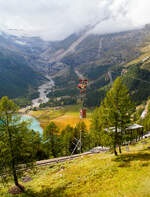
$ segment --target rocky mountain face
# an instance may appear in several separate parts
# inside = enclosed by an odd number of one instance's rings
[[[0,33],[0,57],[1,73],[6,73],[6,76],[9,72],[12,73],[7,66],[13,70],[13,76],[15,76],[15,72],[18,71],[18,78],[14,77],[16,80],[15,85],[19,87],[20,86],[19,78],[20,76],[20,81],[27,72],[29,75],[25,77],[24,82],[26,85],[21,85],[25,87],[25,89],[31,85],[39,84],[37,82],[42,75],[48,74],[52,76],[55,81],[56,87],[53,96],[76,96],[78,93],[76,86],[78,82],[78,77],[83,76],[89,80],[87,98],[94,97],[91,95],[97,95],[97,100],[92,102],[95,104],[100,102],[100,98],[104,93],[104,89],[110,82],[105,80],[108,71],[111,71],[112,77],[113,79],[121,74],[124,69],[128,71],[128,64],[137,59],[142,56],[145,52],[140,49],[149,45],[150,31],[148,26],[142,29],[112,34],[98,35],[91,34],[92,29],[96,26],[91,26],[80,32],[73,34],[61,41],[52,42],[43,40],[38,37],[16,36],[4,33]],[[139,67],[140,69],[144,69],[149,73],[149,64],[143,67],[143,63],[141,63]],[[9,78],[12,82],[12,77],[4,77],[8,80],[7,90],[9,91]],[[9,94],[4,89],[2,94],[0,90],[0,96],[4,94]],[[17,89],[15,96],[19,95],[21,90]],[[34,79],[30,82],[30,78]],[[25,79],[29,79],[27,83]],[[142,58],[148,58],[148,56]],[[137,61],[136,64],[140,62]]]
[[[110,80],[106,80],[106,75],[107,77],[109,71],[111,71],[113,81],[117,76],[122,76],[125,82],[128,87],[133,98],[135,102],[140,103],[144,100],[150,95],[147,87],[150,87],[145,82],[143,85],[144,76],[149,82],[149,63],[146,68],[142,66],[146,64],[140,60],[135,63],[134,64],[134,60],[136,60],[144,54],[142,48],[149,45],[150,32],[148,28],[143,28],[143,29],[118,33],[103,35],[96,35],[90,34],[90,31],[85,31],[79,34],[73,35],[65,40],[57,43],[59,47],[54,49],[53,53],[44,53],[49,63],[48,68],[49,73],[54,77],[56,88],[54,92],[54,97],[62,97],[68,96],[75,97],[79,92],[76,87],[78,82],[78,78],[82,75],[89,80],[87,95],[87,99],[86,104],[89,106],[97,105],[104,96],[109,86]],[[128,74],[130,73],[135,78],[139,76],[141,80],[133,79],[134,78]],[[67,47],[64,47],[64,43],[69,43]],[[145,54],[142,60],[145,58],[147,59],[147,55]],[[130,66],[136,68],[131,70]],[[53,47],[54,47],[56,43],[53,43]],[[141,98],[141,92],[143,95]],[[132,64],[129,66],[130,62]],[[51,94],[50,97],[53,97]]]

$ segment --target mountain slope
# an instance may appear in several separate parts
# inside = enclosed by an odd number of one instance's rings
[[[78,73],[89,79],[88,90],[88,98],[93,106],[98,104],[105,94],[109,81],[105,79],[108,71],[112,71],[112,76],[113,80],[120,75],[123,69],[134,64],[135,65],[141,61],[140,69],[145,69],[144,72],[148,72],[150,56],[148,44],[150,46],[150,29],[146,27],[142,29],[117,33],[101,35],[97,35],[91,34],[91,30],[95,26],[91,26],[83,31],[73,34],[61,41],[45,41],[37,37],[24,37],[26,36],[19,37],[10,35],[3,33],[0,37],[0,46],[1,58],[11,59],[11,56],[17,57],[14,62],[10,61],[5,64],[17,64],[25,62],[22,68],[29,69],[25,71],[33,74],[27,76],[24,80],[19,82],[24,87],[23,93],[30,83],[26,81],[28,77],[30,81],[31,76],[35,77],[35,82],[37,78],[37,71],[43,74],[50,74],[54,79],[56,86],[53,95],[48,95],[51,97],[66,97],[66,96],[78,98],[79,92],[76,87],[78,83]],[[149,93],[146,93],[145,96],[135,102],[141,102],[149,96]],[[15,85],[16,83],[12,77],[8,77]],[[15,78],[19,81],[19,72]],[[133,81],[130,80],[129,90]],[[95,101],[91,100],[94,95]],[[2,87],[1,92],[5,92]],[[30,84],[34,84],[34,80]],[[5,89],[9,90],[9,86]],[[1,72],[7,73],[4,70]],[[25,72],[20,70],[20,73]],[[22,84],[26,82],[26,85]],[[132,94],[133,90],[131,90]]]
[[[0,37],[0,97],[6,95],[12,98],[16,98],[15,97],[27,95],[29,93],[29,89],[36,88],[40,84],[42,79],[45,79],[40,75],[42,74],[37,73],[30,67],[23,54],[21,54],[21,50],[8,38],[3,35],[1,36]]]
[[[26,94],[27,94],[30,87],[37,87],[38,84],[40,84],[40,79],[41,81],[42,77],[36,73],[30,68],[22,57],[18,56],[15,54],[3,55],[5,54],[0,53],[0,96],[2,96],[6,95],[12,98],[25,95]]]
[[[113,81],[118,75],[119,77],[126,66],[131,65],[140,57],[147,58],[146,61],[150,60],[147,56],[149,54],[148,49],[150,34],[150,30],[146,28],[136,30],[118,33],[102,35],[84,34],[80,37],[85,39],[78,43],[79,37],[66,51],[66,53],[64,52],[60,55],[58,59],[59,63],[64,64],[64,69],[60,68],[59,76],[61,79],[62,84],[63,82],[63,77],[66,67],[71,67],[73,72],[77,71],[89,80],[88,89],[88,99],[92,97],[90,94],[94,96],[98,93],[98,97],[93,101],[93,105],[97,105],[102,98],[101,93],[104,95],[104,87],[109,84],[109,79],[107,82],[105,79],[108,71],[112,71],[112,75]],[[137,103],[141,102],[146,99],[150,95],[147,90],[143,87],[143,93],[144,91],[143,97],[135,96],[134,99]],[[140,67],[141,73],[146,72],[148,77],[149,71],[148,73],[149,65],[143,62]],[[141,94],[142,89],[142,85],[143,84],[139,83],[140,85],[136,87],[141,89],[141,91],[137,91],[137,95]],[[56,62],[51,65],[53,68],[58,67],[58,63],[56,58]],[[69,96],[63,86],[64,90],[64,96]],[[68,52],[71,46],[75,46],[72,51]],[[77,81],[75,86],[65,88],[75,88],[77,84]],[[127,85],[132,93],[134,92],[130,88],[128,83]],[[135,82],[130,80],[130,85]],[[58,81],[58,77],[54,78],[54,80]],[[142,74],[140,75],[141,79],[144,78]],[[141,50],[142,45],[145,47]],[[69,80],[70,77],[64,79]],[[141,70],[145,68],[145,71]],[[91,101],[86,103],[92,103]],[[58,89],[61,88],[59,85]],[[62,92],[63,90],[59,90]]]

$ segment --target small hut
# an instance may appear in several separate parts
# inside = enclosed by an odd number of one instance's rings
[[[122,129],[117,128],[117,133],[120,133],[121,132],[125,134],[126,136],[127,143],[128,142],[130,142],[134,140],[138,141],[139,140],[143,137],[144,131],[143,133],[144,128],[143,126],[136,124],[132,124],[134,125],[131,125],[128,127],[123,131],[120,130]],[[105,128],[105,131],[110,132],[115,132],[115,127],[108,127],[110,128]]]
[[[126,127],[125,133],[130,135],[131,137],[131,139],[136,139],[137,142],[139,138],[139,141],[143,136],[144,132],[143,134],[144,128],[144,127],[138,124],[134,124],[132,125],[127,128]]]

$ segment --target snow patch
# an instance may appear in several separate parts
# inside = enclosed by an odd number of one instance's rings
[[[27,43],[19,40],[14,41],[18,44],[23,45],[27,45]]]

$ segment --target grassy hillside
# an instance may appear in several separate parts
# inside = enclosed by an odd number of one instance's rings
[[[26,193],[17,196],[22,197],[78,197],[76,196],[85,197],[150,197],[150,152],[149,148],[150,144],[150,139],[140,141],[137,145],[133,145],[129,147],[129,152],[126,152],[124,147],[124,153],[117,157],[114,156],[110,153],[101,153],[94,155],[83,156],[74,160],[63,163],[51,165],[45,167],[41,167],[37,169],[37,173],[25,172],[25,175],[32,177],[32,181],[26,183],[22,183],[26,188]],[[8,188],[4,188],[1,183],[0,197],[5,197],[13,197],[7,193]],[[6,186],[10,187],[11,183]]]

